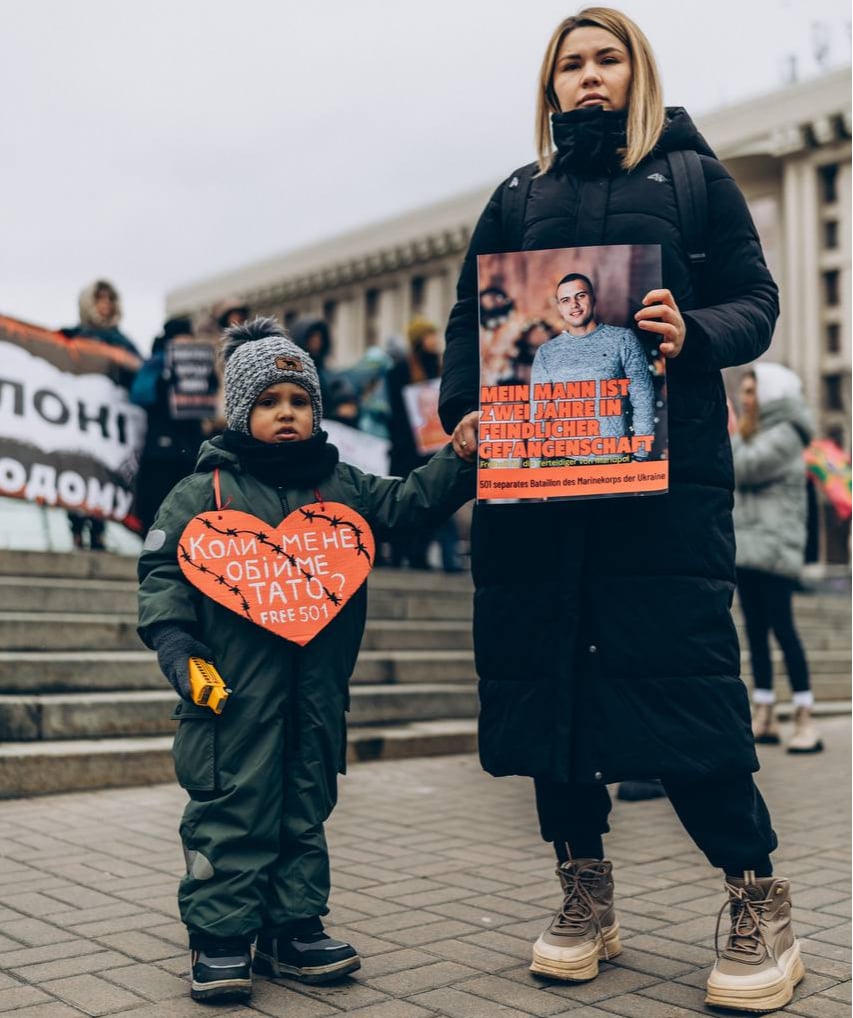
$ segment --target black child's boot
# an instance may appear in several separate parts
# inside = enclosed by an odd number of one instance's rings
[[[249,1000],[252,988],[251,955],[251,941],[240,938],[220,939],[194,935],[191,939],[191,995],[193,1000],[209,1002],[231,1000]]]
[[[274,931],[261,931],[258,935],[253,965],[254,972],[275,978],[286,976],[310,984],[320,984],[335,981],[360,968],[361,962],[356,950],[349,944],[330,938],[325,932],[320,917],[293,922]]]

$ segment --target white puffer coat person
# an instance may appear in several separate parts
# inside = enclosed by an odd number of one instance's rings
[[[736,486],[734,514],[737,566],[795,578],[799,577],[803,565],[806,540],[807,498],[803,453],[813,437],[812,419],[803,399],[801,381],[794,372],[779,364],[758,362],[754,367],[757,407],[757,430],[747,438],[737,432],[732,438]]]
[[[823,748],[811,715],[813,703],[807,660],[792,617],[792,592],[803,565],[807,528],[807,495],[803,453],[813,434],[810,414],[803,400],[800,380],[792,371],[778,364],[760,363],[744,376],[741,386],[742,418],[732,440],[736,485],[734,513],[738,591],[745,621],[753,676],[753,731],[756,742],[774,744],[780,742],[774,715],[775,696],[768,634],[772,629],[782,650],[795,706],[795,731],[788,745],[789,752],[810,753]]]

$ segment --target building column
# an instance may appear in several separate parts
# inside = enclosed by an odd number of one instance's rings
[[[443,334],[447,316],[446,297],[445,289],[446,285],[446,273],[442,271],[437,274],[431,275],[426,278],[423,306],[423,313],[425,317],[437,325],[439,332]]]
[[[360,289],[356,294],[340,299],[338,306],[336,328],[333,338],[333,363],[336,368],[346,368],[357,360],[363,348],[364,314],[363,306],[364,302],[364,294]]]
[[[400,286],[399,311],[399,320],[401,324],[400,334],[405,342],[407,329],[412,317],[411,294],[411,288],[412,272],[407,272],[401,275]]]
[[[392,335],[402,336],[405,330],[401,312],[400,285],[391,285],[382,289],[379,296],[378,323],[378,342],[383,348],[388,338]]]
[[[806,399],[816,410],[820,405],[819,352],[822,297],[820,276],[818,272],[816,186],[813,166],[801,157],[789,157],[784,164],[783,188],[785,224],[784,241],[785,247],[784,258],[785,270],[781,290],[782,308],[785,326],[781,355],[802,380]]]

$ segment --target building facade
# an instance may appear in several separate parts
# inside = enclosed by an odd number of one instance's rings
[[[711,113],[698,120],[698,126],[740,185],[749,203],[772,271],[780,286],[782,311],[769,358],[790,366],[802,377],[808,403],[816,410],[818,431],[850,451],[851,363],[851,76],[848,68]],[[371,345],[403,334],[410,317],[419,313],[443,325],[453,304],[456,280],[473,227],[495,185],[471,192],[279,257],[273,258],[171,292],[167,297],[167,313],[207,314],[222,296],[237,295],[259,313],[274,315],[287,323],[304,312],[323,316],[333,329],[335,364],[351,364]],[[847,561],[846,529],[835,534],[828,524],[822,535],[824,559]]]

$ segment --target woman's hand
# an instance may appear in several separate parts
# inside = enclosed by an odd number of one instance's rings
[[[661,336],[658,347],[665,358],[672,359],[678,356],[682,349],[686,333],[686,326],[671,291],[667,289],[656,289],[648,292],[643,300],[644,307],[634,315],[640,329],[657,333]]]
[[[456,426],[453,431],[452,440],[453,449],[459,457],[468,462],[475,462],[477,450],[477,435],[480,416],[480,411],[472,411],[465,415]]]
[[[749,441],[755,434],[758,430],[758,414],[757,407],[743,412],[738,420],[737,429],[739,434],[744,440]]]
[[[733,436],[738,431],[739,423],[737,414],[733,403],[731,399],[727,397],[727,428],[729,436]]]

